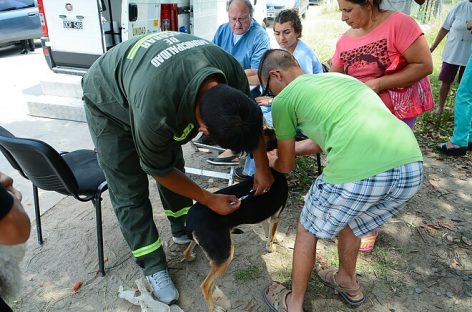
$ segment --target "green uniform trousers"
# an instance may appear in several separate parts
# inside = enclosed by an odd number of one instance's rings
[[[152,207],[149,197],[148,175],[142,170],[137,152],[132,137],[130,128],[106,116],[93,106],[85,105],[85,111],[92,139],[96,147],[99,163],[104,172],[108,185],[110,199],[124,237],[128,244],[137,263],[143,270],[145,275],[151,275],[167,267],[166,259],[161,240],[153,219]],[[157,184],[162,204],[166,215],[170,222],[173,237],[185,234],[185,220],[187,213],[193,202],[190,198],[183,197]],[[181,146],[175,149],[176,168],[184,172],[184,161]]]

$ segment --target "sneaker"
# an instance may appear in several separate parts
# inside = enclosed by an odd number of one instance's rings
[[[207,159],[207,162],[214,165],[222,165],[231,166],[239,164],[239,156],[237,155],[233,155],[233,156],[217,158],[219,157],[214,158],[211,158]]]
[[[168,305],[175,303],[179,299],[179,294],[172,281],[170,277],[167,269],[160,271],[146,277],[150,284],[153,290],[155,297],[160,301]]]
[[[191,239],[186,235],[181,235],[183,236],[174,237],[173,235],[172,239],[175,244],[183,245],[187,244],[191,242]]]
[[[241,181],[242,181],[246,180],[250,178],[250,176],[244,173],[244,168],[242,167],[237,167],[236,169],[235,167],[234,174],[235,178]]]

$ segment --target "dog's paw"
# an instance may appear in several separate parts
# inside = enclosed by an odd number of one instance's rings
[[[215,306],[215,310],[214,308],[213,312],[225,312],[228,311],[224,308],[220,306]]]
[[[192,252],[193,253],[184,253],[183,255],[183,259],[182,257],[181,262],[191,262],[195,260],[196,258],[196,253]]]
[[[269,253],[275,252],[276,251],[276,247],[275,244],[271,243],[267,243],[266,246],[266,251]]]

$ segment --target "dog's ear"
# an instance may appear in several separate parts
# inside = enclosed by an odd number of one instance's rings
[[[277,149],[277,141],[275,133],[275,130],[272,128],[264,128],[263,131],[265,141],[266,151],[271,151],[275,149]]]

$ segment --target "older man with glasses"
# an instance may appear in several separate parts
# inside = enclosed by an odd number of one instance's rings
[[[253,18],[254,7],[249,0],[230,0],[228,4],[228,22],[219,27],[214,37],[213,42],[230,54],[240,63],[244,70],[250,85],[255,86],[259,86],[260,83],[257,74],[257,69],[262,56],[270,47],[270,40],[268,35],[264,28]],[[226,150],[216,158],[209,158],[208,162],[215,165],[229,165],[240,162],[238,156],[233,154],[231,150]],[[209,138],[203,136],[195,142],[198,145],[211,145]],[[260,96],[261,92],[260,87],[256,87],[252,87],[251,93],[253,97]]]
[[[213,43],[219,46],[238,60],[245,71],[250,85],[258,85],[257,69],[261,58],[265,51],[270,48],[270,40],[268,35],[264,28],[253,19],[253,13],[254,9],[250,1],[246,0],[230,0],[228,6],[228,22],[220,26],[217,31],[213,40]]]

